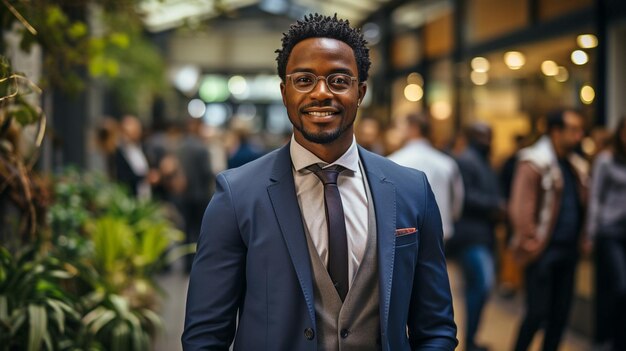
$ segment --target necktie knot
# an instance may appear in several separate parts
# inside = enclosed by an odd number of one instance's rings
[[[333,184],[337,185],[337,181],[339,174],[346,168],[339,165],[333,165],[329,167],[323,169],[317,164],[313,164],[309,166],[308,165],[307,169],[314,173],[320,180],[324,185]]]

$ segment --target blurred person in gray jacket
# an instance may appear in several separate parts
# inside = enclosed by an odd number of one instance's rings
[[[465,129],[465,135],[467,142],[467,148],[458,156],[457,160],[462,177],[465,194],[462,217],[455,223],[455,233],[449,243],[452,247],[452,251],[458,253],[462,269],[465,285],[466,315],[466,350],[471,351],[488,350],[486,346],[476,345],[475,336],[479,327],[482,311],[495,281],[495,265],[493,255],[493,247],[495,239],[495,226],[497,221],[502,218],[505,208],[503,199],[501,195],[497,176],[490,164],[489,159],[492,142],[492,130],[490,126],[482,122],[474,122]]]
[[[620,120],[613,137],[611,148],[598,154],[593,166],[588,215],[587,230],[590,237],[594,240],[596,267],[596,325],[595,342],[605,346],[604,350],[626,350],[626,192],[626,116]]]

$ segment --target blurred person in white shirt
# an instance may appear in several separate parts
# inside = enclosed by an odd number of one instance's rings
[[[423,171],[427,176],[432,188],[441,213],[443,227],[444,239],[448,240],[454,233],[454,221],[460,217],[462,210],[464,195],[464,189],[461,175],[457,165],[453,158],[433,147],[429,141],[430,125],[429,115],[422,113],[411,113],[406,118],[406,124],[407,142],[402,148],[389,155],[389,159],[403,166]]]

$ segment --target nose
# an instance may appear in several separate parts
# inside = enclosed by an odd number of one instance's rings
[[[313,89],[310,93],[310,96],[314,99],[320,100],[324,100],[329,99],[333,97],[333,95],[328,86],[327,83],[326,79],[323,77],[318,77],[317,83],[316,84]]]

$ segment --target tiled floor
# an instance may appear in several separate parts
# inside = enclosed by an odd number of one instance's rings
[[[508,299],[503,298],[494,293],[484,312],[482,324],[477,338],[478,342],[490,346],[490,351],[507,351],[511,349],[523,311],[521,295]],[[182,273],[180,268],[176,266],[170,272],[159,277],[159,281],[165,292],[163,308],[160,314],[164,317],[165,330],[157,339],[155,351],[177,351],[182,350],[180,343],[180,336],[182,332],[184,316],[184,310],[188,280],[186,275]],[[463,330],[464,308],[463,297],[460,291],[463,283],[457,266],[452,262],[448,265],[453,293],[455,312],[455,318],[459,327],[459,340],[463,340]],[[586,351],[591,349],[589,340],[568,330],[559,351]],[[541,337],[537,336],[529,351],[536,351],[540,350]],[[464,350],[462,343],[456,350]]]

